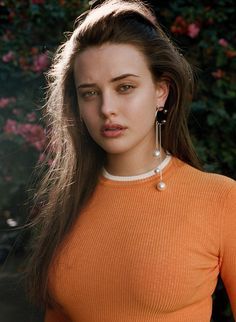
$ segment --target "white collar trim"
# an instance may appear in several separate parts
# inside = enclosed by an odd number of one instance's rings
[[[102,173],[105,178],[115,181],[133,181],[138,180],[145,179],[154,175],[156,175],[156,174],[155,170],[158,168],[159,170],[163,170],[169,163],[171,159],[172,158],[170,154],[167,154],[165,159],[163,160],[159,166],[147,172],[139,175],[129,176],[118,176],[109,174],[105,168],[103,168],[103,173]]]

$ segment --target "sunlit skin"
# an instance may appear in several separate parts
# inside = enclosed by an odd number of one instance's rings
[[[155,118],[157,107],[163,107],[168,95],[168,86],[165,81],[154,82],[144,55],[134,45],[122,44],[105,44],[99,47],[90,47],[78,55],[75,60],[74,68],[75,82],[77,90],[79,108],[81,116],[93,140],[107,152],[107,160],[106,169],[110,174],[125,176],[136,175],[147,172],[156,166],[162,161],[153,157],[153,151],[155,147]],[[111,128],[101,132],[102,127],[108,124]],[[112,128],[113,124],[121,125],[122,129]],[[165,156],[164,151],[161,155]]]

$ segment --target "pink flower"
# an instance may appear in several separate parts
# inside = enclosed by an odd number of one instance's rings
[[[8,98],[1,98],[0,101],[0,108],[4,108],[9,105],[10,101],[10,99]]]
[[[187,35],[192,38],[196,38],[198,35],[200,31],[200,27],[198,23],[192,23],[188,25],[187,31]]]
[[[222,46],[223,47],[227,47],[229,45],[227,41],[228,40],[223,39],[225,38],[220,38],[222,39],[219,39],[218,44]]]
[[[24,138],[26,142],[35,147],[37,150],[42,151],[45,147],[46,141],[46,137],[44,129],[39,125],[37,124],[27,124],[29,123],[22,124],[18,123],[14,120],[8,119],[3,129],[5,133],[19,135]]]
[[[15,56],[15,53],[13,51],[9,51],[8,53],[2,56],[2,61],[5,63],[7,63],[13,60]]]
[[[46,141],[46,136],[44,130],[40,125],[35,124],[31,124],[25,123],[27,124],[19,124],[18,127],[18,132],[25,140],[27,142],[34,146],[36,149],[40,151],[44,149]]]
[[[186,33],[187,23],[183,17],[181,16],[177,16],[172,26],[171,27],[171,32],[177,34],[184,34]]]
[[[48,54],[43,53],[41,54],[40,54],[34,57],[33,65],[32,70],[36,72],[40,72],[44,70],[46,70],[49,65],[49,59],[47,55]]]
[[[4,108],[6,107],[11,103],[15,102],[17,100],[13,97],[3,97],[1,98],[0,99],[0,108]]]
[[[22,114],[22,110],[17,108],[14,108],[12,111],[13,114],[19,116],[17,115],[21,115]]]
[[[35,121],[36,120],[36,116],[35,112],[31,112],[33,113],[28,113],[26,116],[28,121],[31,122]]]
[[[3,130],[5,133],[14,134],[18,134],[18,124],[15,120],[9,119],[6,122],[6,123],[3,129]]]

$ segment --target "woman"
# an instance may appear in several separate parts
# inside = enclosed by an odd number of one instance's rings
[[[79,18],[75,29],[70,38],[58,51],[49,75],[49,88],[47,104],[47,115],[51,132],[51,143],[54,152],[52,165],[41,186],[36,199],[44,204],[34,220],[40,226],[30,264],[30,285],[33,298],[46,306],[45,322],[96,322],[127,321],[209,322],[211,316],[212,296],[220,273],[224,282],[236,317],[236,186],[233,180],[223,176],[202,172],[197,158],[192,147],[187,127],[187,108],[192,96],[193,78],[190,66],[162,31],[150,9],[137,1],[110,0]]]

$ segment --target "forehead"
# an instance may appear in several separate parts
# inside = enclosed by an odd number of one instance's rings
[[[127,44],[108,44],[110,43],[99,46],[89,47],[77,55],[74,65],[74,70],[76,79],[85,81],[94,80],[102,78],[106,79],[108,77],[112,78],[117,76],[120,74],[130,73],[139,74],[139,76],[145,76],[150,75],[149,69],[144,55],[138,48],[133,45]]]

